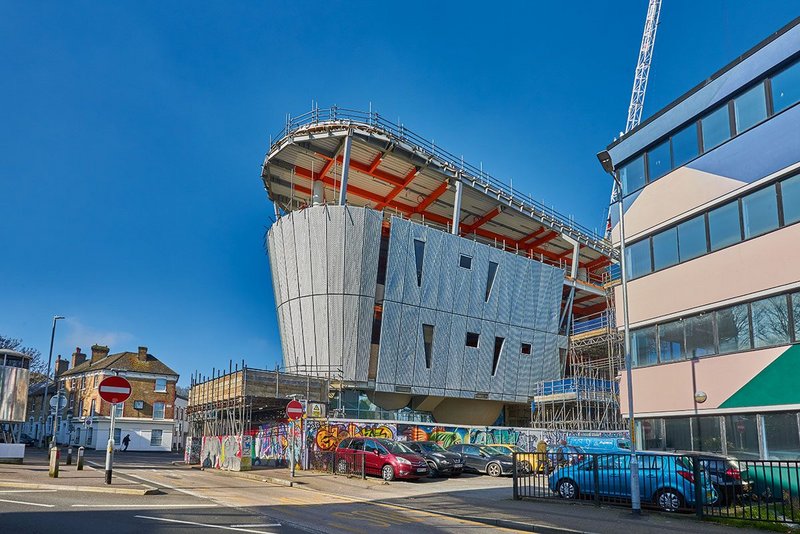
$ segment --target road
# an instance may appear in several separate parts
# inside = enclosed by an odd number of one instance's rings
[[[386,503],[367,502],[367,500],[279,485],[273,485],[238,477],[215,474],[173,466],[168,455],[118,453],[114,472],[162,488],[164,494],[149,496],[132,496],[61,491],[0,488],[0,523],[3,531],[31,533],[65,533],[103,530],[117,534],[151,532],[176,533],[222,531],[289,534],[298,532],[335,533],[347,532],[360,533],[379,529],[383,533],[445,533],[504,530],[480,524]],[[89,454],[87,460],[99,464],[103,461],[101,455]]]

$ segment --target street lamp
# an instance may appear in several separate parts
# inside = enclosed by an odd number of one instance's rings
[[[53,347],[56,328],[56,322],[59,320],[65,319],[65,317],[56,315],[53,319],[50,344],[47,372],[41,409],[42,426],[40,440],[40,446],[43,446],[45,437],[45,409],[47,405],[47,393],[49,388],[50,372],[52,361]],[[53,424],[55,425],[56,422],[54,417]]]
[[[620,231],[619,245],[620,249],[621,286],[623,310],[624,354],[627,384],[627,395],[629,419],[629,430],[631,439],[630,458],[631,486],[631,495],[632,513],[638,516],[641,512],[639,471],[636,453],[636,432],[633,397],[631,345],[629,323],[629,313],[627,289],[627,264],[625,256],[625,241],[624,218],[622,187],[621,181],[615,172],[611,158],[607,150],[596,154],[604,170],[610,174],[614,181],[615,193],[613,197],[617,200]]]
[[[707,399],[707,394],[703,391],[697,389],[697,385],[695,365],[699,362],[699,357],[695,355],[691,358],[692,384],[694,408],[695,422],[697,425],[699,450],[703,451],[702,434],[701,424],[699,418],[699,413],[698,404],[704,403]]]

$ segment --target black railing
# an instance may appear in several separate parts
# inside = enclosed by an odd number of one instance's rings
[[[800,462],[759,460],[745,461],[700,453],[638,453],[641,506],[672,512],[693,512],[699,517],[707,516],[784,523],[800,523]],[[515,499],[534,498],[562,499],[631,506],[631,474],[629,454],[593,454],[569,452],[557,453],[514,453],[513,495]]]
[[[308,458],[308,468],[312,470],[350,477],[354,477],[365,478],[365,459],[363,454],[357,455],[339,455],[334,451],[309,451]]]
[[[718,501],[704,507],[703,514],[709,516],[735,518],[747,520],[786,523],[800,523],[800,462],[796,461],[746,460],[737,460],[721,458],[705,458],[699,455],[699,460],[719,495]]]

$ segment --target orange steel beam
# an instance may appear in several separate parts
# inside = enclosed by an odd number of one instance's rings
[[[598,267],[604,266],[611,263],[610,258],[603,256],[591,261],[586,264],[586,268],[591,270]]]
[[[603,298],[598,295],[592,294],[590,294],[576,299],[574,299],[573,304],[577,304],[591,300],[597,298]]]
[[[402,184],[395,187],[386,197],[383,202],[380,203],[375,206],[375,210],[381,210],[389,203],[409,185],[417,175],[418,170],[415,166],[405,177]]]
[[[558,236],[558,232],[552,231],[539,238],[525,245],[525,248],[534,249],[552,240]]]
[[[383,158],[383,154],[379,153],[378,155],[370,165],[368,171],[369,175],[375,172],[377,168],[380,164]],[[352,162],[352,157],[351,160]]]
[[[607,304],[604,302],[592,306],[575,310],[585,315],[589,315],[603,311],[607,308]]]
[[[417,213],[421,213],[425,211],[432,203],[442,195],[447,188],[448,182],[444,181],[435,189],[431,192],[429,196],[422,201],[414,210]]]
[[[378,170],[377,167],[381,161],[379,159],[375,165],[375,161],[369,164],[359,162],[351,158],[350,163],[351,168],[368,175],[394,185],[401,185],[403,179],[387,172]],[[316,155],[329,161],[343,162],[343,156],[339,155],[335,159],[321,153],[315,152]],[[372,168],[374,164],[376,168]]]
[[[548,229],[545,227],[543,227],[527,235],[519,240],[518,243],[521,245],[525,242],[538,236],[545,232]]]
[[[468,225],[462,224],[460,228],[462,234],[467,235],[473,233],[476,229],[480,227],[498,215],[502,212],[502,207],[498,205],[497,207],[491,210],[482,216],[472,223]]]

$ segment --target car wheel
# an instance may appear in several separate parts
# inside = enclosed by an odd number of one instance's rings
[[[383,480],[388,482],[394,480],[395,476],[394,469],[391,465],[387,464],[382,467],[382,476]]]
[[[659,492],[656,497],[656,502],[660,509],[667,512],[674,512],[683,507],[683,498],[680,493],[672,489],[664,489]]]
[[[346,475],[348,471],[348,465],[346,460],[344,459],[340,459],[337,465],[337,471],[339,474]]]
[[[529,461],[522,461],[520,464],[520,468],[523,473],[526,474],[530,474],[532,471],[532,467]]]
[[[502,468],[498,463],[492,462],[487,465],[486,469],[486,473],[490,476],[495,477],[499,477],[502,473]]]
[[[566,479],[560,481],[557,486],[557,491],[560,497],[567,499],[577,499],[579,492],[579,490],[576,484],[572,480]]]
[[[429,469],[429,477],[432,478],[436,478],[441,475],[437,468],[435,462],[431,461],[427,462]]]

